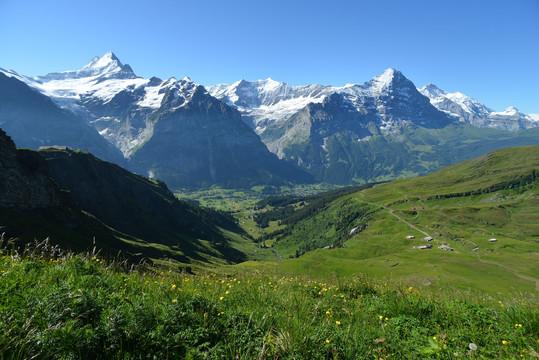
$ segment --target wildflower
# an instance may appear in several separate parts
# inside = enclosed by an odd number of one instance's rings
[[[330,311],[326,311],[326,315],[330,315],[331,314]]]
[[[336,325],[341,325],[341,322],[340,321],[336,321]]]
[[[390,320],[386,317],[385,320],[386,321]]]
[[[379,317],[381,321],[383,318],[383,316],[381,315]]]
[[[173,299],[172,302],[175,303],[179,300],[176,299]]]
[[[473,351],[477,350],[477,348],[478,348],[476,344],[472,343],[470,343],[468,347],[469,347],[469,349]]]
[[[408,288],[408,292],[412,292],[413,287],[411,286]]]
[[[327,338],[325,342],[328,344],[330,344],[330,340],[328,339]]]
[[[219,299],[219,300],[223,300],[224,298],[222,295]]]
[[[228,291],[226,291],[225,294],[227,295],[231,292]]]
[[[173,284],[172,287],[172,289],[174,289],[178,286],[174,284]]]
[[[502,344],[505,345],[509,344],[509,342],[505,340],[504,341],[503,339]]]

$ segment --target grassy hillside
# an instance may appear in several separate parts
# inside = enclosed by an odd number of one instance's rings
[[[233,217],[223,212],[200,207],[177,199],[164,183],[138,176],[114,164],[103,161],[87,153],[69,150],[45,150],[40,152],[48,162],[50,176],[65,193],[68,203],[53,207],[44,207],[24,212],[0,208],[0,225],[5,227],[6,236],[17,237],[19,244],[48,237],[57,244],[75,251],[85,251],[95,246],[113,255],[121,251],[127,256],[137,260],[145,257],[154,261],[192,267],[202,263],[226,264],[242,261],[246,258],[244,254],[232,246],[232,242],[249,242]]]
[[[193,276],[166,271],[154,271],[141,267],[128,270],[117,262],[105,260],[100,254],[60,255],[44,243],[19,254],[3,246],[0,239],[0,334],[0,355],[5,359],[156,359],[449,359],[465,357],[481,359],[532,358],[539,356],[539,317],[537,302],[523,297],[514,299],[480,296],[451,289],[433,294],[406,284],[375,282],[359,275],[345,279],[337,276],[286,276],[269,274],[259,271],[233,272],[209,272]]]
[[[385,183],[338,199],[314,215],[299,222],[288,230],[288,236],[276,236],[275,250],[284,258],[294,257],[316,244],[319,248],[334,244],[336,248],[321,249],[307,253],[299,258],[278,263],[279,270],[297,273],[352,275],[362,273],[379,278],[407,281],[437,289],[451,284],[462,289],[476,289],[494,293],[515,294],[522,291],[539,297],[539,209],[537,180],[536,176],[539,170],[539,146],[528,146],[501,150],[445,168],[428,176]],[[426,244],[425,236],[431,236],[433,248],[422,250],[414,248]],[[449,251],[438,249],[444,243],[455,250]],[[497,242],[488,242],[489,238],[496,238]],[[416,238],[407,239],[410,234]]]

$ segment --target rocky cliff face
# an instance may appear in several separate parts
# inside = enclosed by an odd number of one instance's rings
[[[216,183],[233,186],[251,186],[257,183],[276,184],[286,180],[296,179],[309,180],[306,174],[281,160],[268,151],[257,135],[242,121],[238,111],[210,96],[202,86],[197,86],[190,99],[169,111],[161,113],[154,124],[152,137],[130,157],[131,168],[135,171],[164,181],[171,186],[211,184]]]
[[[47,207],[59,205],[63,203],[63,197],[61,192],[57,185],[51,180],[48,174],[48,164],[40,154],[34,151],[22,149],[17,150],[13,142],[1,128],[0,130],[0,206],[18,210],[30,210],[42,207]]]

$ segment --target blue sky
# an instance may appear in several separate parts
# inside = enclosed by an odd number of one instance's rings
[[[33,76],[59,71],[79,69],[96,56],[112,50],[123,63],[129,63],[137,75],[145,77],[156,76],[163,78],[189,76],[193,81],[206,85],[233,82],[240,79],[255,80],[269,77],[296,85],[315,83],[338,85],[365,82],[389,67],[397,67],[419,88],[430,81],[446,91],[459,91],[477,99],[498,112],[511,105],[526,113],[539,113],[539,0],[486,1],[482,0],[422,0],[332,1],[274,0],[270,1],[198,0],[187,1],[139,0],[46,1],[0,0],[0,67]]]

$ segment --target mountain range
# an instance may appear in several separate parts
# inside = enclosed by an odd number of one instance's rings
[[[435,108],[449,114],[452,118],[479,127],[486,127],[514,131],[531,128],[539,126],[539,114],[523,114],[512,106],[502,112],[495,112],[478,101],[459,92],[449,93],[430,83],[419,89],[398,70],[393,67],[363,84],[348,84],[342,87],[315,84],[306,86],[293,86],[287,83],[269,79],[250,82],[244,79],[232,84],[221,84],[208,87],[209,92],[214,96],[237,108],[257,131],[261,135],[269,124],[281,123],[311,103],[321,103],[327,97],[333,94],[341,94],[349,101],[350,109],[367,110],[378,114],[382,123],[386,126],[390,125],[391,115],[404,115],[404,112],[389,114],[386,104],[390,99],[403,110],[407,103],[417,108],[425,107],[425,100],[418,96],[418,92],[426,97]],[[417,114],[410,113],[411,119],[418,119]],[[428,118],[430,114],[422,114]]]
[[[210,93],[241,112],[244,120],[254,129],[271,151],[280,157],[307,169],[317,180],[341,184],[360,183],[426,174],[447,165],[503,147],[519,145],[537,144],[537,129],[539,116],[523,114],[511,108],[498,114],[477,101],[459,93],[449,94],[430,84],[420,90],[397,69],[390,68],[364,84],[348,84],[342,87],[322,85],[295,86],[270,79],[251,82],[242,80],[232,84],[216,85],[208,88]]]
[[[181,80],[137,77],[129,65],[123,63],[110,51],[103,56],[94,58],[80,70],[30,77],[0,68],[0,124],[20,147],[36,148],[41,145],[61,144],[91,152],[102,158],[122,165],[142,175],[163,180],[171,187],[222,185],[230,187],[248,187],[256,184],[275,185],[291,182],[323,181],[340,184],[358,183],[424,174],[455,162],[507,146],[537,144],[539,116],[522,114],[513,108],[497,113],[478,102],[459,93],[448,93],[431,84],[419,89],[397,69],[389,69],[364,84],[350,84],[340,87],[322,85],[294,86],[270,79],[251,82],[243,80],[234,83],[203,87],[186,77]]]

